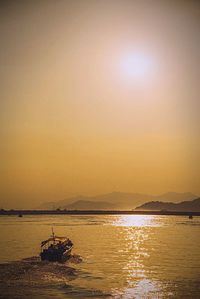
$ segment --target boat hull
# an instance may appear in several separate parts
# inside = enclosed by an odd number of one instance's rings
[[[54,250],[44,249],[40,254],[41,260],[43,261],[56,262],[64,262],[68,260],[71,254],[72,248],[73,247],[71,247],[62,252],[58,252],[60,251],[56,249]]]

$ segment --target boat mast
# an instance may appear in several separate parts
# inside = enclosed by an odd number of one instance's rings
[[[55,244],[55,236],[54,232],[53,227],[51,227],[52,231],[52,236],[54,244]]]

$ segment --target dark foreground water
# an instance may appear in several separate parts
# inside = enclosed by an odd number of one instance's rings
[[[25,216],[21,218],[13,216],[0,216],[0,223],[1,236],[0,249],[0,298],[18,298],[22,299],[51,298],[65,299],[72,298],[113,298],[117,299],[126,298],[200,298],[200,216],[190,220],[186,217],[174,216],[143,216],[137,215],[129,216],[83,216],[57,215],[55,216]],[[40,249],[40,242],[48,237],[51,232],[52,225],[57,235],[68,236],[74,243],[73,257],[65,264],[41,262],[38,257]]]

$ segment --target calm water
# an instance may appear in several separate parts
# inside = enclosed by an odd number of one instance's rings
[[[128,216],[121,215],[117,216],[78,216],[58,215],[56,216],[25,216],[21,218],[13,216],[0,216],[1,237],[0,248],[0,262],[4,263],[38,255],[41,241],[50,235],[52,224],[57,235],[69,237],[74,243],[74,253],[81,256],[83,260],[81,263],[71,265],[76,271],[76,276],[67,283],[67,288],[61,288],[62,284],[54,283],[58,272],[55,272],[53,277],[48,286],[37,290],[37,285],[29,286],[30,293],[32,287],[32,298],[38,298],[38,292],[45,298],[144,298],[200,298],[200,216],[190,220],[186,217],[174,216],[142,216],[138,215]],[[10,289],[15,288],[12,284]]]

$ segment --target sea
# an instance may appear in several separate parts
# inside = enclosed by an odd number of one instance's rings
[[[129,299],[134,298],[200,298],[200,217],[194,217],[190,219],[186,216],[123,215],[40,215],[28,216],[24,215],[21,219],[16,216],[0,216],[0,298],[13,299],[35,298],[43,299],[54,298],[58,299],[91,298]],[[64,264],[45,262],[41,262],[39,258],[41,240],[47,239],[51,234],[52,226],[56,235],[69,237],[74,243],[72,257]]]

